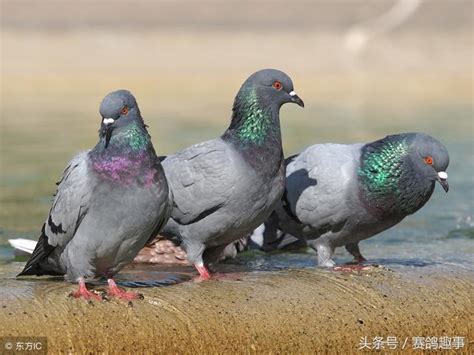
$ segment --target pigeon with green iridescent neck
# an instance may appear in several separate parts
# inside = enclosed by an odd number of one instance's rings
[[[169,190],[163,169],[156,155],[135,99],[129,91],[121,90],[111,93],[104,98],[100,106],[100,113],[102,117],[99,142],[93,149],[79,154],[72,159],[65,169],[48,216],[42,228],[41,235],[32,256],[19,276],[30,275],[65,275],[66,280],[79,283],[79,290],[72,295],[76,297],[97,298],[96,294],[86,289],[85,280],[96,277],[108,278],[110,296],[128,300],[135,299],[137,294],[124,291],[117,287],[112,277],[138,254],[150,238],[154,237],[166,222],[170,213]]]
[[[279,115],[280,107],[286,103],[295,103],[303,107],[303,101],[294,93],[292,80],[283,72],[271,69],[255,72],[246,80],[235,98],[230,126],[220,138],[194,145],[164,159],[162,163],[173,194],[174,202],[170,219],[162,234],[170,238],[179,239],[186,250],[188,260],[196,266],[201,278],[206,279],[210,277],[207,265],[216,261],[228,244],[245,236],[260,224],[264,222],[282,196],[285,178]]]
[[[439,182],[445,191],[449,191],[446,171],[449,161],[448,151],[441,143],[429,135],[420,133],[406,133],[386,137],[370,143],[346,145],[336,144],[319,144],[308,147],[301,153],[286,160],[286,189],[281,202],[265,224],[266,231],[264,243],[266,249],[275,248],[286,240],[277,229],[307,242],[318,254],[318,266],[331,267],[335,265],[332,256],[335,248],[343,246],[360,262],[365,260],[360,252],[358,244],[361,240],[367,239],[395,225],[407,216],[414,213],[424,206],[433,193],[435,182]]]

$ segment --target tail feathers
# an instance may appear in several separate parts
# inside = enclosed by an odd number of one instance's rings
[[[16,239],[9,239],[8,241],[12,247],[16,249],[25,253],[32,254],[37,244],[37,242],[33,240],[32,240],[20,238]]]
[[[18,276],[34,275],[38,276],[45,275],[57,275],[62,274],[48,269],[44,269],[41,264],[46,261],[48,257],[55,248],[48,243],[48,238],[44,232],[44,227],[43,225],[42,233],[35,247],[31,257],[28,261],[23,270]]]

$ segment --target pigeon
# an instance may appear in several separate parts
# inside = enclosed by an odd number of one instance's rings
[[[165,158],[162,162],[173,196],[173,205],[170,218],[162,232],[165,237],[177,239],[185,249],[188,261],[196,267],[201,279],[207,279],[211,277],[208,266],[218,261],[227,245],[245,236],[268,218],[283,194],[285,177],[279,114],[280,107],[286,103],[295,103],[304,108],[304,103],[294,91],[291,79],[283,72],[273,69],[264,69],[252,74],[242,85],[234,101],[230,126],[221,137],[191,146]]]
[[[86,299],[99,298],[96,294],[87,289],[85,280],[96,277],[108,278],[108,296],[129,300],[137,298],[138,294],[124,291],[118,287],[112,277],[138,254],[148,241],[156,235],[168,219],[171,206],[167,181],[162,167],[157,157],[134,96],[127,90],[119,90],[106,95],[100,106],[102,121],[97,145],[91,150],[80,153],[71,160],[65,169],[61,180],[57,183],[58,187],[48,216],[42,228],[40,237],[32,255],[23,270],[18,276],[31,275],[64,275],[67,281],[79,283],[79,290],[71,295],[77,298],[82,296]]]
[[[294,242],[295,237],[305,242],[317,252],[319,266],[331,268],[335,266],[332,256],[336,247],[345,246],[346,250],[361,264],[365,260],[359,249],[359,242],[375,235],[397,224],[407,216],[414,213],[424,206],[433,193],[437,181],[447,193],[449,188],[446,170],[449,163],[448,151],[438,140],[426,134],[420,133],[404,133],[389,136],[367,144],[317,144],[309,147],[299,154],[286,159],[286,187],[283,197],[265,224],[264,235],[261,230],[250,238],[264,249],[278,248]]]

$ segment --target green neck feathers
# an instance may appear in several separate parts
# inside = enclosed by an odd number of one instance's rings
[[[399,181],[401,177],[403,159],[408,153],[408,145],[405,138],[397,141],[389,141],[378,145],[372,149],[363,149],[361,159],[361,167],[359,171],[359,176],[363,178],[364,185],[366,185],[368,192],[372,194],[383,194],[390,191],[391,192],[399,193]]]
[[[251,143],[257,145],[262,145],[270,134],[274,134],[277,130],[276,124],[272,116],[272,111],[270,107],[266,108],[262,107],[254,88],[247,88],[240,91],[235,101],[233,111],[232,122],[229,130],[234,131],[234,134],[241,143]]]
[[[405,136],[396,135],[387,137],[381,140],[365,145],[361,152],[360,167],[358,172],[361,197],[368,209],[374,211],[377,215],[398,218],[414,213],[426,203],[433,191],[434,183],[425,179],[419,175],[410,157],[411,148],[409,138]]]
[[[107,148],[105,148],[105,136],[101,137],[100,150],[107,151],[109,154],[122,152],[139,153],[152,149],[151,138],[142,122],[137,122],[133,121],[123,126],[115,128]]]
[[[123,135],[122,141],[129,145],[130,149],[134,151],[138,151],[147,149],[151,142],[149,134],[140,127],[138,126],[137,122],[133,122],[124,130]]]

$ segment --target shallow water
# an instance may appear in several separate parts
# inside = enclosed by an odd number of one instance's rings
[[[447,194],[437,185],[429,202],[419,211],[395,227],[361,243],[361,251],[369,260],[383,264],[409,265],[413,264],[452,264],[472,268],[474,249],[474,223],[473,210],[474,162],[473,145],[468,124],[464,123],[465,128],[464,133],[457,131],[431,133],[443,142],[448,148],[451,160],[448,170],[450,190]],[[29,176],[21,173],[24,163],[9,157],[7,161],[12,169],[2,170],[2,218],[3,226],[0,225],[0,263],[8,263],[14,260],[13,250],[7,243],[7,239],[20,237],[36,239],[42,220],[46,214],[51,200],[50,194],[61,168],[43,175],[38,174]],[[303,252],[289,256],[284,253],[271,257],[271,265],[302,266],[314,265],[314,257],[308,257]],[[303,132],[302,122],[297,121],[285,136],[291,142],[287,152],[295,152],[306,145],[319,141],[337,141],[331,138],[311,139],[305,137],[303,141],[293,143],[299,132]],[[201,132],[196,140],[212,137],[219,128],[215,127]],[[351,260],[345,251],[338,249],[336,253],[336,261],[343,262]],[[28,162],[28,169],[35,171],[35,166],[41,167],[42,161]],[[460,117],[465,121],[469,111],[460,111],[456,114],[464,113]],[[340,140],[351,141],[350,134],[346,133]],[[435,117],[433,125],[438,125],[442,114]],[[185,139],[177,135],[179,141],[189,141],[189,135]],[[243,257],[250,263],[254,262],[250,257]],[[331,136],[331,132],[324,131],[325,136]],[[62,162],[58,161],[55,166],[62,167]],[[425,120],[420,117],[420,122],[424,125]],[[16,159],[23,158],[20,153]],[[178,147],[179,142],[173,142]]]

